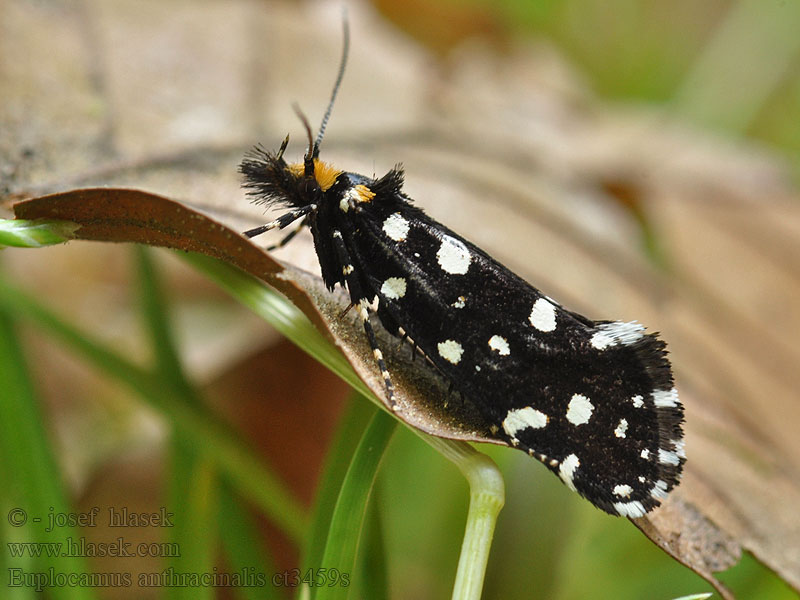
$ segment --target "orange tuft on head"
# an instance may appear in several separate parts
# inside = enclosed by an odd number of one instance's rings
[[[315,179],[323,192],[327,191],[335,182],[337,178],[342,172],[329,164],[315,159],[314,162],[314,169]],[[296,178],[302,178],[304,174],[304,163],[294,163],[287,165],[287,168]]]

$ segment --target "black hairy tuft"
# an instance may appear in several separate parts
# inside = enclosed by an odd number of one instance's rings
[[[254,203],[271,207],[285,207],[300,208],[306,204],[299,188],[299,178],[287,169],[287,165],[282,156],[282,150],[275,154],[264,149],[261,145],[257,145],[247,152],[239,166],[239,171],[243,176],[243,186]]]

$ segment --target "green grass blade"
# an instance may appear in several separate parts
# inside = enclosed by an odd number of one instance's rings
[[[146,327],[149,333],[158,375],[167,385],[171,385],[188,402],[200,404],[200,395],[187,379],[172,333],[168,315],[168,302],[154,263],[151,250],[143,246],[134,245],[138,274],[141,306]]]
[[[745,133],[779,90],[786,85],[800,55],[800,2],[769,3],[758,0],[741,0],[732,4],[726,15],[692,66],[681,87],[675,92],[674,105],[675,110],[701,123],[734,132]]]
[[[304,569],[315,568],[322,564],[322,558],[336,501],[349,466],[359,441],[368,425],[378,409],[367,403],[357,392],[350,395],[347,411],[342,416],[324,463],[315,501],[312,524],[305,548],[304,557],[301,563]]]
[[[0,305],[32,321],[99,370],[129,388],[167,417],[171,425],[192,439],[202,440],[201,449],[217,462],[226,477],[258,505],[296,544],[302,544],[306,530],[306,515],[278,477],[270,472],[256,455],[222,424],[204,411],[176,399],[172,391],[163,387],[159,380],[67,323],[40,304],[35,299],[0,278]]]
[[[359,581],[357,582],[361,591],[360,596],[372,600],[389,600],[388,568],[386,562],[386,552],[384,534],[383,517],[380,508],[380,502],[373,501],[369,503],[363,545],[363,550],[360,554],[359,567],[357,571]],[[378,496],[382,486],[378,485],[374,494]]]
[[[175,511],[174,527],[169,530],[169,539],[180,551],[179,555],[170,557],[169,564],[177,574],[213,573],[218,537],[216,516],[218,512],[217,503],[219,483],[215,463],[208,457],[198,453],[193,443],[177,432],[172,443],[172,478],[170,484],[170,506],[180,507],[179,511]],[[215,596],[214,587],[205,585],[195,586],[170,585],[165,588],[165,598],[172,600],[212,600]]]
[[[217,542],[215,499],[218,494],[219,479],[213,463],[199,451],[204,440],[191,437],[181,430],[173,429],[168,506],[181,508],[175,515],[174,527],[167,530],[170,540],[180,552],[168,558],[168,565],[177,573],[212,573]],[[201,395],[185,376],[183,366],[171,332],[166,296],[152,257],[152,251],[142,246],[135,246],[141,304],[145,324],[150,336],[155,362],[155,376],[165,388],[172,390],[177,401],[199,408],[203,406]],[[213,587],[201,586],[166,586],[165,596],[174,600],[192,599],[209,600],[213,597]]]
[[[0,309],[0,454],[3,463],[4,485],[2,514],[5,521],[12,510],[23,511],[27,514],[27,522],[18,528],[2,528],[11,535],[5,538],[6,542],[63,543],[69,536],[77,540],[81,534],[75,527],[60,527],[46,533],[50,513],[66,513],[73,512],[61,482],[61,475],[44,428],[42,415],[15,330],[13,321],[7,311]],[[5,573],[6,582],[13,580],[12,568],[46,574],[51,567],[55,573],[78,574],[90,572],[83,558],[63,556],[42,557],[27,561],[17,561],[8,556],[10,549],[3,547],[7,569]],[[55,587],[45,587],[49,598],[89,600],[96,597],[90,588],[78,586]],[[41,519],[41,523],[34,523],[35,518]]]
[[[74,238],[74,232],[80,226],[74,223],[64,221],[28,220],[10,220],[0,219],[0,247],[20,247],[35,248],[62,243]]]
[[[350,578],[353,573],[367,505],[380,461],[397,424],[396,419],[382,411],[377,411],[360,441],[343,482],[332,517],[323,557],[318,568],[326,568],[330,574],[332,569],[336,569],[338,574]],[[312,587],[312,596],[318,600],[330,600],[346,598],[350,587],[340,584]]]
[[[443,453],[459,467],[470,485],[470,501],[466,525],[452,597],[459,600],[480,600],[488,559],[498,515],[505,502],[505,491],[503,477],[496,464],[487,456],[464,444],[451,454],[449,446]]]
[[[266,578],[263,586],[244,585],[235,589],[237,597],[243,600],[277,600],[279,596],[272,577],[277,572],[273,561],[261,547],[258,533],[259,527],[230,487],[223,484],[220,488],[218,522],[223,547],[227,561],[233,573],[241,574],[245,582],[252,573],[253,578],[262,573]]]

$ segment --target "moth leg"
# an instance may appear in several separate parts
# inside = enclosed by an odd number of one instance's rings
[[[346,308],[342,310],[339,316],[339,318],[344,318],[346,315],[355,305],[353,302],[350,302]]]
[[[386,366],[382,352],[378,346],[377,340],[369,317],[369,302],[362,290],[349,254],[343,240],[341,232],[337,229],[333,233],[334,245],[342,267],[342,271],[352,300],[358,302],[359,314],[374,357],[377,363],[384,381],[389,407],[394,411],[396,406],[394,399],[393,385],[390,374]]]
[[[307,218],[303,218],[295,228],[291,231],[277,243],[270,246],[266,247],[265,251],[273,251],[281,248],[288,244],[302,229],[307,223]]]
[[[455,389],[455,385],[453,381],[450,381],[448,387],[447,394],[445,402],[445,406],[449,406],[451,399],[457,400],[459,405],[463,405],[464,401],[464,397],[459,390]]]
[[[282,215],[276,219],[264,225],[243,232],[243,235],[249,238],[254,237],[272,229],[277,228],[281,229],[287,226],[299,218],[303,217],[317,208],[316,204],[310,204],[291,211]]]
[[[412,362],[415,361],[416,355],[419,353],[423,353],[419,349],[416,342],[401,328],[399,328],[398,332],[400,339],[397,348],[398,352],[402,348],[404,343],[408,343],[411,349],[411,358]]]
[[[368,303],[366,299],[361,299],[359,305],[359,315],[363,323],[373,355],[377,363],[382,375],[387,394],[387,400],[391,409],[394,410],[396,405],[394,398],[393,385],[390,374],[387,368],[381,351],[378,346],[375,334],[369,318]]]
[[[408,336],[405,332],[401,332],[400,335],[400,339],[397,346],[397,351],[399,351],[402,347],[405,341],[407,340]]]
[[[397,333],[399,337],[399,341],[397,347],[397,351],[400,351],[404,344],[404,343],[408,342],[412,349],[412,362],[415,354],[413,347],[413,342],[406,331],[401,327],[399,327]]]

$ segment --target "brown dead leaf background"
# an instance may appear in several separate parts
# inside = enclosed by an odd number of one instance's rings
[[[640,526],[706,575],[735,563],[739,547],[749,551],[797,590],[800,586],[800,370],[800,310],[800,207],[779,159],[761,148],[733,144],[690,129],[662,112],[600,105],[571,68],[547,46],[514,45],[502,57],[479,45],[466,45],[450,59],[448,80],[443,79],[430,56],[361,4],[349,8],[354,40],[349,68],[323,147],[325,159],[362,174],[382,173],[402,159],[407,170],[407,192],[433,215],[481,246],[551,296],[593,318],[638,319],[667,339],[687,413],[687,466],[683,483],[667,504]],[[275,146],[288,131],[295,137],[288,153],[302,154],[302,136],[290,104],[297,100],[314,123],[325,108],[340,46],[338,4],[143,2],[33,3],[5,0],[0,23],[0,163],[5,194],[14,199],[90,185],[132,186],[181,200],[241,230],[262,220],[259,210],[244,204],[235,168],[244,149],[259,141]],[[41,251],[6,253],[6,271],[136,357],[144,345],[128,319],[123,252],[107,246],[73,244]],[[215,314],[224,333],[185,341],[191,371],[205,381],[224,374],[274,335],[251,314],[227,310]],[[81,489],[98,463],[131,440],[143,447],[163,434],[150,416],[140,416],[137,428],[120,416],[120,431],[73,455],[67,467],[75,489]],[[54,423],[64,445],[77,447],[80,434],[100,413],[100,407],[72,406],[67,392],[53,402]],[[660,271],[645,259],[637,217],[611,194],[621,183],[655,232],[666,266]],[[281,250],[280,258],[314,272],[316,263],[308,238]],[[67,381],[62,390],[82,389],[90,375],[74,377],[68,356],[45,357]],[[171,265],[169,273],[203,299],[222,298],[219,293]]]

